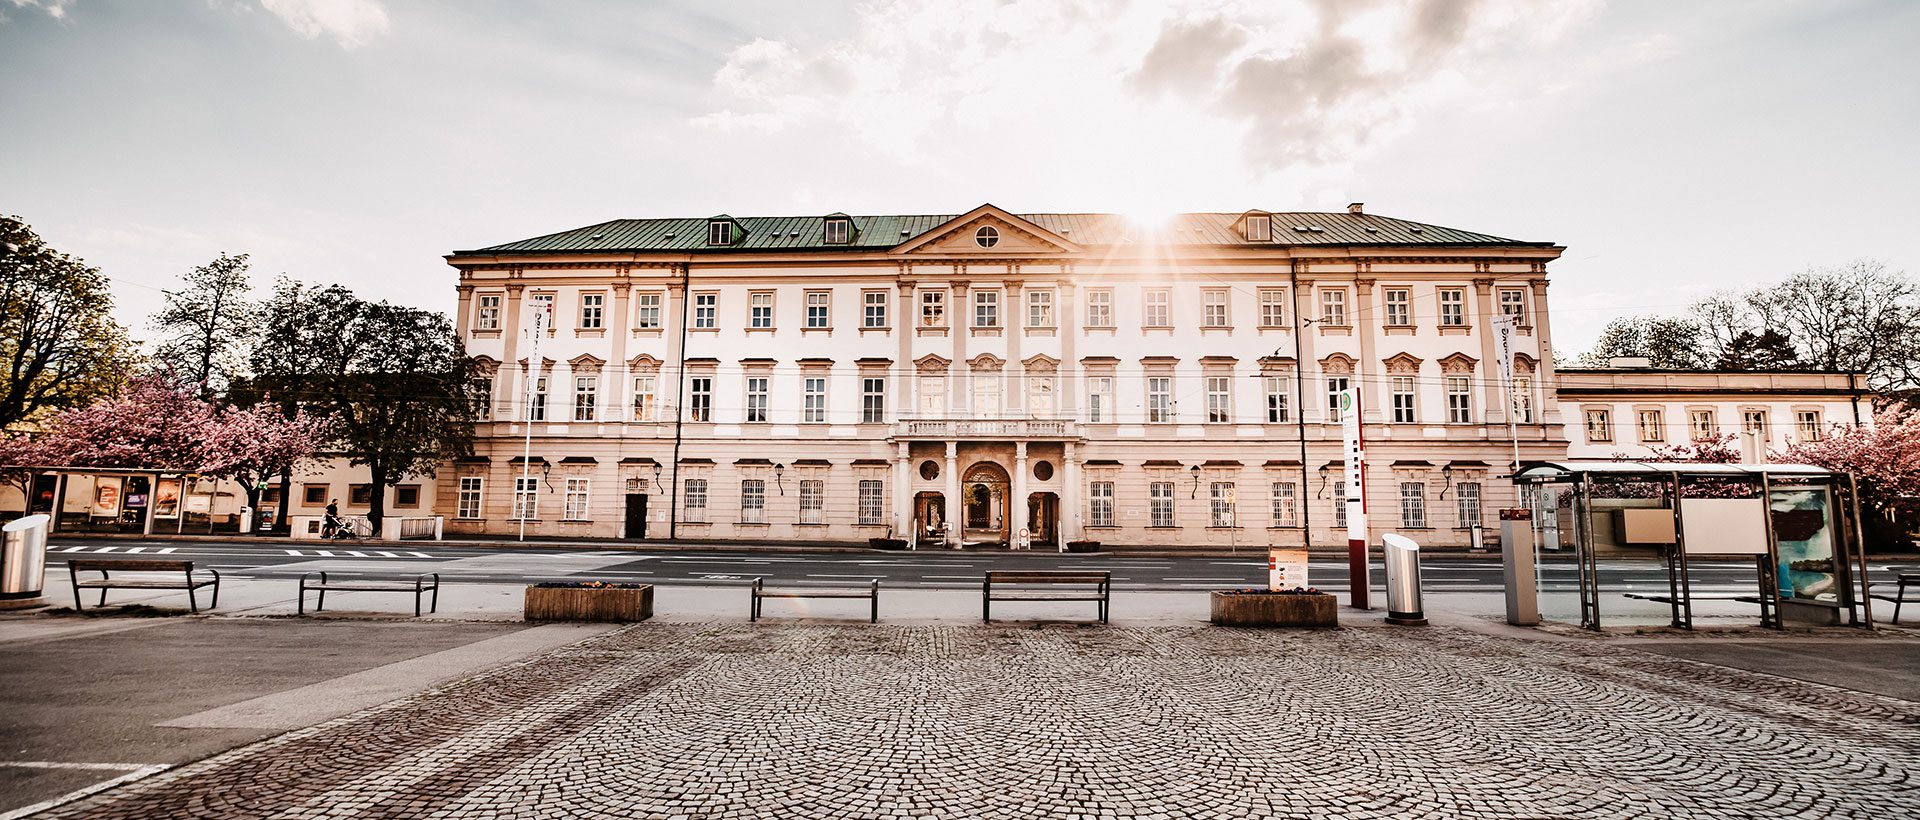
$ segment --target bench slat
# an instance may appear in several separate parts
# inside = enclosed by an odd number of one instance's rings
[[[1110,572],[1053,572],[1031,571],[1018,572],[1006,571],[986,571],[985,579],[994,583],[1027,584],[1064,583],[1101,583],[1109,581],[1111,576]]]
[[[798,590],[794,591],[762,589],[757,593],[758,597],[767,598],[773,597],[786,598],[834,598],[867,599],[875,596],[869,592],[819,592],[808,590]]]
[[[193,570],[193,562],[182,560],[140,559],[69,559],[68,563],[71,569],[83,571],[93,571],[97,570],[147,572],[168,571],[177,572]]]
[[[121,588],[172,589],[187,589],[216,585],[215,580],[197,580],[190,584],[184,581],[107,579],[109,580],[84,580],[77,583],[78,588],[114,589]]]
[[[422,584],[418,587],[409,583],[405,586],[369,583],[339,582],[332,582],[326,585],[307,585],[303,588],[307,590],[348,591],[375,591],[414,592],[418,589],[427,590],[433,589],[435,585],[431,582]]]

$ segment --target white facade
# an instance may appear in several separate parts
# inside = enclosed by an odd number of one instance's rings
[[[1784,450],[1796,443],[1830,435],[1834,427],[1871,424],[1873,405],[1859,377],[1845,373],[1809,372],[1676,371],[1629,367],[1561,369],[1557,389],[1571,459],[1648,458],[1658,449],[1733,436],[1734,447],[1742,447],[1742,431],[1754,431],[1759,453],[1742,450],[1748,458]]]

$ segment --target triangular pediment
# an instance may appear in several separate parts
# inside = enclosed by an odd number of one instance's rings
[[[1079,253],[1081,247],[1061,236],[1034,223],[991,204],[984,204],[894,247],[891,253],[907,255],[974,256],[982,257],[1037,256]]]

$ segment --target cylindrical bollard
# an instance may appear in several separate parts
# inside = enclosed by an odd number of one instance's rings
[[[0,528],[0,594],[0,609],[36,605],[42,593],[44,584],[45,558],[50,519],[46,514],[36,514],[10,522]]]
[[[1396,534],[1385,534],[1383,538],[1387,579],[1388,609],[1386,620],[1390,623],[1404,625],[1423,625],[1428,623],[1423,614],[1420,574],[1419,545],[1410,539]]]

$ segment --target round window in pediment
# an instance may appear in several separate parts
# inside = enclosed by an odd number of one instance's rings
[[[977,245],[983,248],[991,248],[997,245],[1000,239],[1000,235],[996,228],[989,226],[982,226],[976,231],[975,238]]]
[[[919,473],[922,479],[931,481],[939,477],[940,471],[940,466],[935,460],[924,460],[920,466]]]
[[[1033,472],[1036,479],[1042,481],[1048,481],[1054,476],[1054,466],[1048,461],[1042,460],[1034,464]]]

